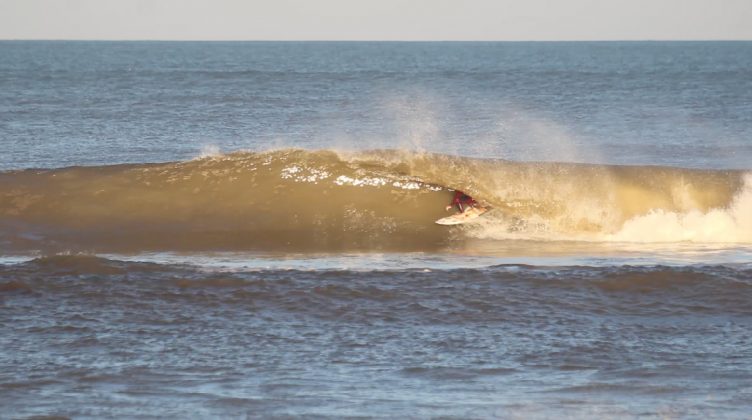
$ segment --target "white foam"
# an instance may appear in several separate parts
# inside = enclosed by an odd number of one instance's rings
[[[392,184],[393,187],[409,190],[417,190],[421,188],[421,184],[417,182],[412,182],[408,181],[406,182],[394,181]]]
[[[744,175],[742,188],[738,191],[728,206],[703,212],[699,210],[675,211],[656,209],[642,215],[636,216],[619,225],[610,213],[602,210],[602,206],[584,201],[569,207],[567,217],[572,220],[592,220],[601,222],[602,229],[598,231],[577,230],[544,217],[533,215],[523,219],[510,218],[502,212],[493,212],[462,227],[465,234],[477,239],[510,240],[577,241],[594,242],[649,244],[668,243],[717,244],[752,244],[752,173]],[[610,233],[608,226],[617,226]],[[693,204],[687,198],[684,203]]]
[[[302,168],[294,164],[293,166],[282,168],[280,175],[283,179],[292,179],[297,182],[312,183],[316,183],[331,176],[330,172],[324,170],[313,168],[304,167]]]
[[[738,192],[729,206],[725,208],[714,209],[704,213],[696,210],[682,213],[659,210],[655,210],[645,215],[635,217],[625,222],[619,232],[607,236],[606,240],[624,242],[685,242],[708,243],[752,243],[752,173],[744,176],[744,187]]]
[[[386,185],[386,180],[382,178],[373,177],[354,178],[342,175],[334,180],[334,183],[341,186],[344,185],[348,185],[360,187],[363,186],[381,186]]]

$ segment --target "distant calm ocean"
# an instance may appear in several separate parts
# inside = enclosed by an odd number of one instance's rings
[[[1,41],[0,46],[0,350],[0,417],[121,418],[431,417],[454,418],[748,418],[752,412],[752,42],[396,43],[374,42],[59,42]],[[436,226],[455,190],[465,191],[492,210],[472,223],[455,227]]]

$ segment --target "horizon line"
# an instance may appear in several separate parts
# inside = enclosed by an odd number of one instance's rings
[[[500,39],[485,40],[481,39],[469,39],[465,40],[449,39],[398,39],[394,40],[386,39],[268,39],[164,39],[156,38],[152,39],[146,38],[0,38],[0,42],[13,41],[27,42],[32,41],[55,42],[338,42],[353,43],[362,42],[427,43],[435,42],[448,43],[454,42],[459,43],[465,42],[482,43],[507,42],[511,43],[518,42],[751,42],[752,38],[746,39],[711,38],[707,39],[670,39],[652,38],[630,39],[556,39],[522,39],[518,40]]]

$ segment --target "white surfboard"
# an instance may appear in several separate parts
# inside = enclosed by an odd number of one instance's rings
[[[435,224],[444,225],[455,225],[465,223],[478,217],[488,211],[488,208],[480,207],[471,207],[464,212],[455,214],[453,215],[436,220]]]

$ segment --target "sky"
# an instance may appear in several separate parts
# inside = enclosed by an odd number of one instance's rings
[[[752,0],[0,0],[0,39],[141,40],[511,40],[752,40]]]

